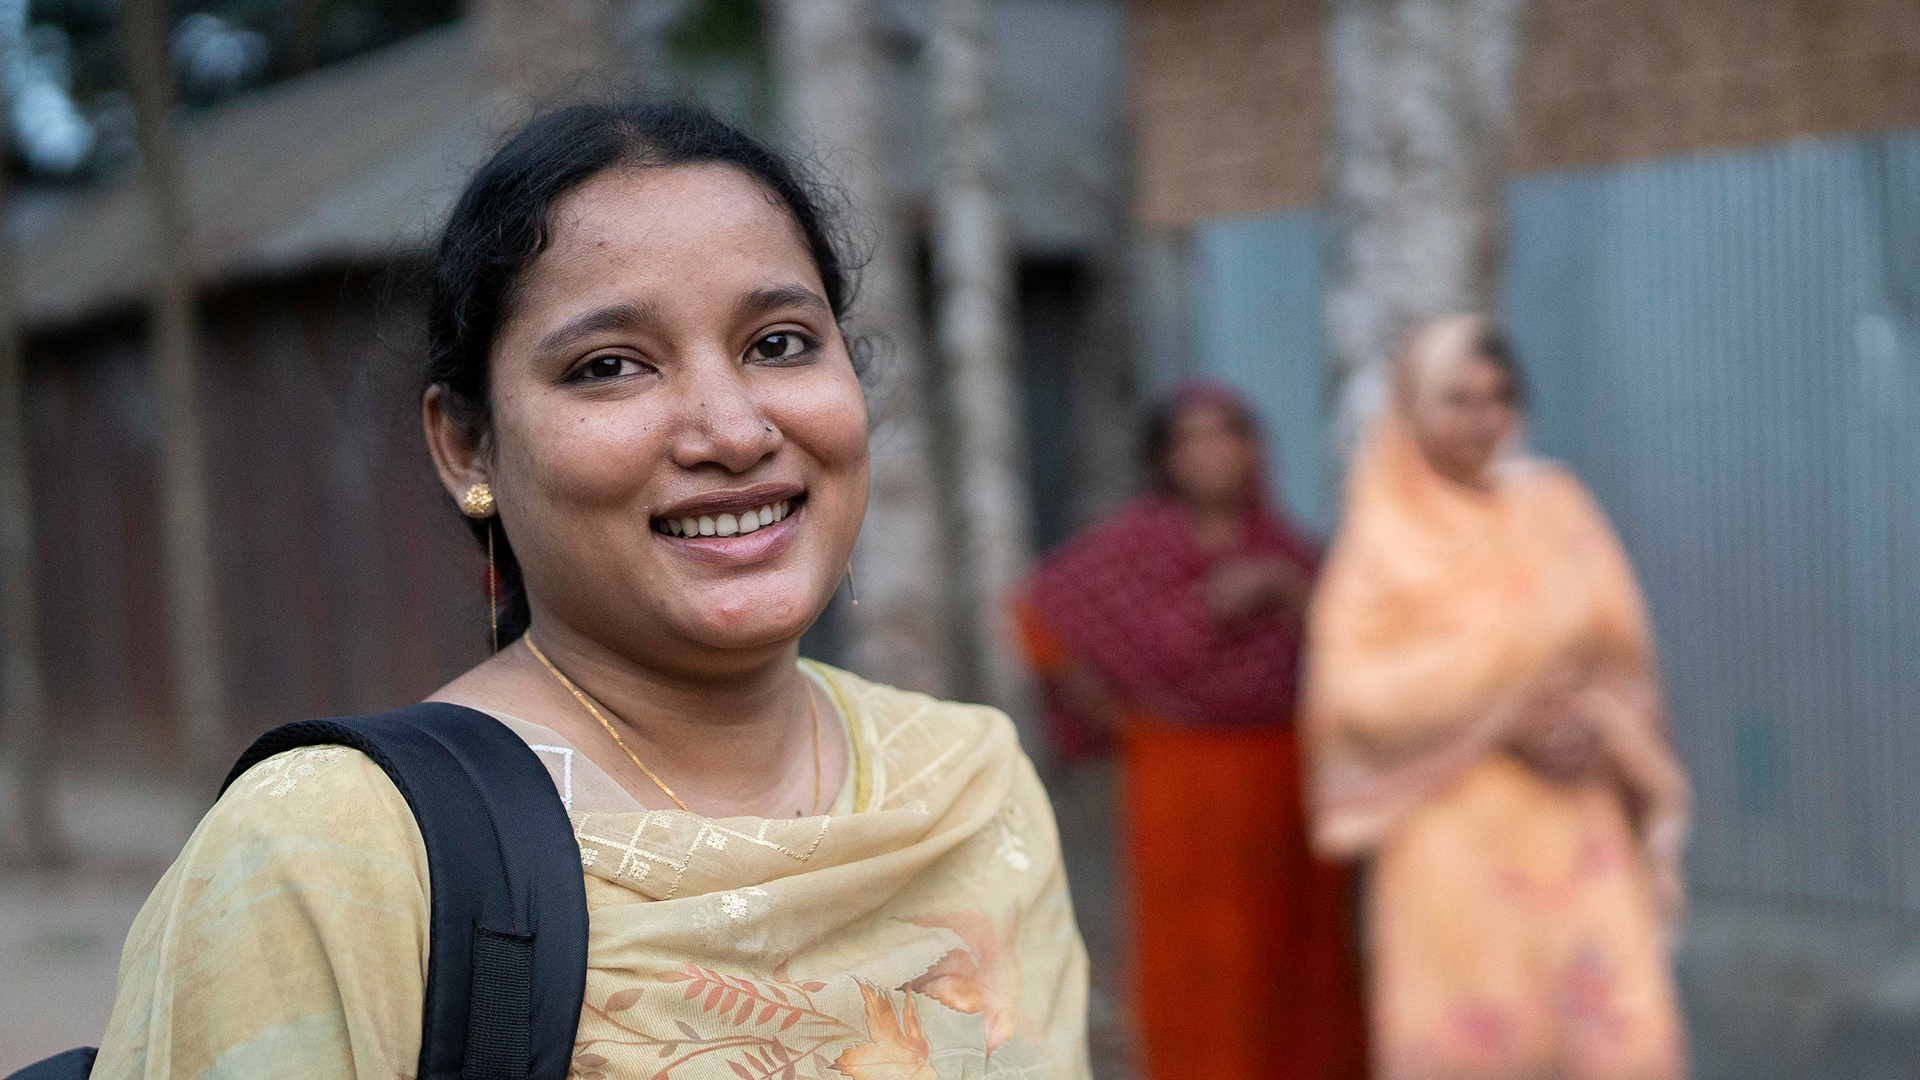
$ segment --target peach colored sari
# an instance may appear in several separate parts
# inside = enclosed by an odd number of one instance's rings
[[[1569,472],[1549,463],[1502,453],[1482,487],[1465,487],[1434,470],[1414,441],[1413,412],[1474,351],[1485,322],[1465,316],[1434,323],[1416,335],[1398,365],[1394,399],[1354,461],[1343,523],[1310,612],[1304,705],[1315,843],[1327,855],[1373,857],[1370,899],[1376,1070],[1386,1080],[1585,1078],[1589,1080],[1673,1080],[1684,1075],[1684,1039],[1667,955],[1680,897],[1678,856],[1686,817],[1687,786],[1666,742],[1650,628],[1630,566],[1603,514]],[[1568,725],[1588,733],[1584,766],[1551,770],[1516,750],[1531,734]]]

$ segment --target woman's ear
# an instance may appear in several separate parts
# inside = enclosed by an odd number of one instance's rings
[[[490,465],[484,439],[475,437],[469,427],[456,421],[447,406],[447,389],[442,385],[433,385],[424,392],[422,403],[422,421],[427,444],[437,472],[448,493],[459,505],[473,484],[491,484]]]

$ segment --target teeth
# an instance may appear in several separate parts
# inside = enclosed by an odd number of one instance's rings
[[[738,515],[724,514],[661,520],[660,531],[672,536],[695,537],[703,536],[726,537],[751,533],[788,517],[792,510],[792,500],[784,500],[745,511]]]

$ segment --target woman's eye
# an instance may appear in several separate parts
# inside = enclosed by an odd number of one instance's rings
[[[594,357],[582,365],[578,372],[578,378],[593,380],[610,378],[637,373],[639,369],[638,363],[630,358],[613,355]]]
[[[782,331],[764,335],[753,343],[749,351],[751,358],[759,360],[770,361],[799,359],[810,351],[814,345],[810,338],[795,331]]]

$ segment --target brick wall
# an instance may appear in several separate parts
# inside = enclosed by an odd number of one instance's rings
[[[1558,168],[1784,140],[1799,136],[1920,124],[1920,2],[1900,0],[1536,0],[1516,99],[1521,107],[1513,163],[1520,169]]]
[[[1150,226],[1317,201],[1322,189],[1321,163],[1327,118],[1322,75],[1322,6],[1319,0],[1144,0],[1137,9],[1134,84],[1137,168],[1135,193],[1137,218]]]
[[[1533,0],[1519,72],[1517,128],[1510,161],[1520,170],[1565,168],[1827,134],[1920,124],[1920,0]],[[1146,225],[1175,225],[1204,218],[1312,203],[1322,194],[1322,157],[1326,143],[1323,0],[1140,0],[1135,47],[1136,215]]]

